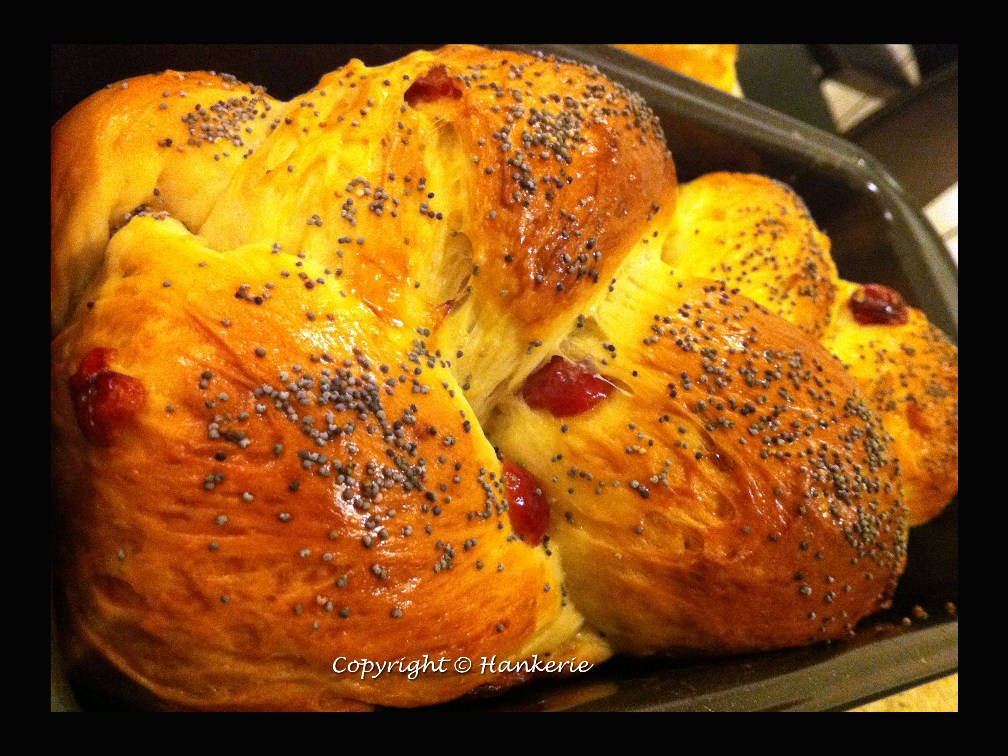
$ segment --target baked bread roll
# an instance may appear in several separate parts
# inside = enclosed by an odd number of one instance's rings
[[[898,292],[877,284],[840,281],[831,327],[824,336],[823,343],[844,362],[848,369],[859,381],[866,400],[881,417],[887,430],[893,437],[892,447],[902,469],[905,501],[910,509],[910,525],[921,525],[939,515],[958,490],[958,349],[943,332],[930,323],[925,313],[909,305]]]
[[[737,173],[710,173],[682,186],[673,225],[663,252],[664,259],[680,271],[725,282],[812,335],[843,362],[857,381],[868,405],[880,415],[902,472],[903,494],[911,525],[920,525],[939,515],[958,490],[958,349],[919,309],[908,306],[898,292],[871,282],[860,284],[841,279],[830,255],[830,241],[811,218],[802,200],[788,187],[765,176]]]
[[[593,662],[608,656],[606,644],[580,638],[581,619],[563,596],[562,569],[538,536],[522,543],[497,456],[473,410],[527,360],[528,344],[551,335],[604,286],[664,192],[675,189],[674,167],[655,120],[640,100],[579,65],[456,46],[370,70],[357,61],[323,79],[315,91],[289,103],[275,103],[256,89],[213,74],[168,72],[106,89],[61,120],[53,135],[53,446],[64,548],[59,557],[75,634],[168,705],[197,708],[344,708],[435,703],[512,679],[507,675],[427,674],[417,680],[390,674],[373,681],[333,675],[336,654],[373,659],[491,657],[514,659],[571,652]],[[470,403],[452,366],[472,344],[477,359]],[[449,339],[434,336],[450,313],[459,323]]]
[[[888,603],[905,560],[907,534],[898,467],[888,452],[884,428],[861,397],[856,382],[833,356],[795,327],[722,284],[676,274],[659,259],[643,257],[621,273],[620,284],[561,348],[561,358],[610,382],[612,390],[591,412],[559,416],[520,397],[501,407],[503,417],[489,428],[506,455],[521,454],[553,500],[551,534],[565,564],[570,600],[618,651],[641,654],[672,650],[724,653],[776,648],[849,635],[857,620]]]
[[[543,550],[514,539],[499,462],[485,436],[469,430],[470,409],[449,371],[405,329],[392,336],[360,298],[343,298],[337,286],[304,286],[325,276],[325,266],[257,244],[223,252],[210,249],[175,220],[138,217],[113,236],[93,289],[94,308],[55,340],[57,485],[66,496],[68,600],[82,642],[106,656],[173,706],[218,709],[329,709],[381,704],[406,706],[452,699],[479,684],[506,684],[490,675],[426,674],[419,680],[392,673],[371,681],[332,673],[333,657],[380,659],[496,656],[519,659],[576,644],[580,621],[563,602],[560,565]]]
[[[737,95],[741,94],[737,74],[738,44],[676,44],[630,43],[616,46],[723,91]]]
[[[201,227],[235,170],[275,128],[275,101],[259,87],[239,84],[233,77],[207,73],[192,76],[168,71],[162,75],[136,78],[99,91],[75,107],[51,132],[51,254],[52,323],[56,331],[64,325],[101,264],[110,236],[137,214],[167,214],[194,230]]]
[[[225,710],[344,710],[432,705],[528,680],[524,660],[601,663],[615,653],[726,652],[783,647],[848,636],[858,621],[888,604],[905,561],[907,517],[891,437],[855,375],[820,342],[839,319],[828,242],[794,204],[779,261],[801,272],[747,283],[718,280],[713,229],[692,252],[676,236],[719,192],[707,191],[690,211],[658,120],[639,97],[590,68],[548,57],[454,45],[373,67],[354,60],[290,102],[218,73],[170,71],[117,83],[83,102],[54,126],[52,140],[52,441],[56,586],[72,675],[104,667],[132,682],[145,704],[161,708]],[[786,188],[755,183],[739,192],[774,209]],[[338,659],[382,662],[383,674],[340,674]],[[461,658],[516,662],[466,675],[451,668]],[[807,296],[809,260],[816,263],[816,296]]]
[[[788,186],[761,175],[719,172],[703,175],[682,186],[671,231],[663,253],[664,259],[679,273],[722,281],[818,338],[825,333],[831,321],[839,276],[830,252],[830,241],[815,223],[801,198]]]

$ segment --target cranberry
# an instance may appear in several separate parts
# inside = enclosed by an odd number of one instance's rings
[[[69,378],[68,383],[79,427],[90,442],[99,446],[109,446],[114,442],[117,431],[138,413],[146,401],[146,390],[138,379],[109,369],[110,350],[103,348],[94,348],[81,360],[77,372]]]
[[[889,287],[879,284],[869,284],[859,288],[851,297],[849,302],[855,321],[863,325],[899,325],[907,323],[909,319],[909,310],[901,295]]]
[[[455,81],[449,76],[445,65],[435,65],[424,75],[417,78],[408,88],[404,94],[405,101],[411,108],[422,102],[433,102],[446,97],[457,99],[461,98],[462,94]]]
[[[550,513],[549,501],[544,495],[537,479],[532,473],[512,462],[504,462],[503,478],[509,503],[509,514],[514,531],[527,543],[535,546],[542,542],[547,530]]]
[[[570,361],[559,355],[554,355],[548,363],[526,379],[522,391],[523,398],[529,406],[538,409],[545,409],[556,417],[569,417],[579,415],[592,409],[603,401],[615,387],[611,382],[599,374],[589,364]]]

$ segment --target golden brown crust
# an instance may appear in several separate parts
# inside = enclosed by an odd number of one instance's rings
[[[315,89],[288,103],[276,103],[255,87],[215,79],[218,88],[199,89],[206,75],[170,73],[109,88],[77,108],[54,131],[53,215],[54,323],[59,326],[97,266],[110,229],[140,205],[166,211],[219,250],[261,240],[329,262],[335,249],[338,272],[388,323],[402,321],[415,306],[434,324],[449,310],[459,311],[445,347],[467,354],[472,323],[495,327],[486,340],[516,345],[515,353],[457,369],[471,375],[470,398],[476,408],[510,376],[495,369],[520,359],[528,343],[551,340],[569,325],[569,313],[584,311],[602,291],[648,217],[674,201],[675,169],[657,119],[637,95],[576,64],[454,45],[436,52],[420,51],[387,67],[369,69],[357,60],[323,78]],[[238,93],[252,129],[240,154],[225,138],[199,139],[208,101]],[[95,193],[99,167],[117,160],[132,166],[125,188],[102,178],[109,189]],[[179,180],[168,187],[160,185],[166,175]],[[117,125],[93,127],[105,117]]]
[[[831,317],[838,274],[830,252],[830,240],[817,226],[804,203],[789,186],[764,176],[738,173],[712,173],[700,177],[681,187],[676,215],[665,251],[665,258],[678,272],[726,282],[761,304],[817,337],[826,331]]]
[[[906,544],[905,510],[899,501],[900,479],[879,419],[867,408],[855,382],[832,355],[790,324],[722,285],[674,274],[659,261],[622,272],[614,290],[580,332],[571,335],[562,352],[571,359],[591,358],[599,371],[622,389],[587,415],[559,419],[516,398],[504,407],[491,432],[507,455],[520,453],[554,500],[551,533],[566,566],[571,599],[617,650],[641,653],[685,649],[722,653],[772,648],[846,636],[860,619],[887,605],[903,567]]]
[[[793,191],[766,178],[716,173],[680,188],[659,123],[640,98],[591,69],[550,58],[455,44],[373,68],[353,60],[289,103],[218,74],[167,72],[114,85],[81,104],[54,128],[52,140],[52,444],[59,587],[68,612],[72,664],[107,663],[167,708],[347,710],[432,704],[525,681],[525,672],[337,674],[337,658],[399,662],[546,658],[600,662],[614,651],[749,651],[844,637],[861,618],[886,605],[904,564],[906,527],[899,467],[870,399],[885,393],[909,417],[911,402],[843,365],[824,348],[842,323],[829,244]],[[522,385],[554,353],[595,361],[620,389],[598,407],[564,422],[526,404]],[[523,542],[515,495],[503,483],[505,461],[532,470],[555,501],[545,543]],[[912,345],[939,340],[918,329],[899,337]],[[834,351],[862,358],[865,346],[847,340]]]
[[[85,287],[96,272],[109,237],[136,214],[169,214],[193,230],[199,229],[234,170],[271,132],[279,103],[259,88],[216,73],[167,71],[160,74],[133,78],[109,86],[79,104],[53,127],[51,138],[51,218],[52,328],[62,328]],[[115,165],[129,170],[111,170]]]
[[[905,499],[912,525],[922,524],[941,512],[958,490],[958,418],[957,349],[930,323],[923,312],[911,308],[908,324],[862,325],[853,318],[849,299],[860,285],[841,280],[830,254],[830,243],[793,189],[766,177],[751,174],[713,172],[682,186],[663,256],[678,271],[724,281],[816,337],[851,369],[872,409],[881,415],[903,469]]]
[[[859,381],[870,406],[880,414],[888,431],[893,437],[892,446],[901,466],[911,525],[923,524],[940,514],[958,491],[958,348],[916,308],[907,307],[907,323],[883,324],[863,324],[856,321],[851,308],[851,298],[862,286],[856,283],[841,280],[832,326],[822,342],[844,362]]]
[[[616,46],[721,90],[734,94],[741,94],[737,74],[738,44],[671,44],[633,43],[631,44],[617,44]]]
[[[452,699],[482,684],[503,682],[489,675],[428,674],[415,681],[394,673],[373,681],[332,674],[335,657],[375,659],[514,656],[562,617],[560,567],[544,553],[512,538],[495,452],[482,434],[469,432],[465,403],[450,373],[409,336],[396,340],[361,301],[282,273],[297,268],[298,258],[258,245],[222,253],[207,248],[174,221],[137,218],[112,238],[94,302],[54,343],[54,424],[58,487],[66,496],[68,590],[78,631],[131,675],[175,705],[215,708],[340,708],[354,702],[408,706]],[[67,382],[96,345],[112,351],[108,369],[142,382],[149,400],[109,447],[87,442]],[[300,269],[321,278],[323,269],[307,261]]]
[[[77,632],[128,674],[174,705],[213,708],[341,708],[359,705],[414,705],[449,700],[483,685],[510,685],[515,676],[434,674],[419,681],[390,675],[376,681],[336,677],[329,668],[338,652],[373,658],[483,656],[520,659],[538,652],[608,655],[563,599],[560,565],[541,548],[514,541],[500,479],[501,466],[435,339],[457,290],[445,295],[460,235],[472,238],[467,266],[484,264],[486,286],[513,290],[511,314],[504,326],[517,329],[563,318],[543,305],[561,288],[580,302],[605,289],[597,277],[558,267],[589,233],[610,256],[598,269],[614,270],[624,241],[647,223],[648,195],[674,185],[674,169],[656,122],[638,99],[581,66],[460,46],[412,56],[384,70],[352,63],[291,104],[259,99],[248,105],[263,138],[237,156],[217,138],[178,145],[208,106],[178,90],[205,77],[170,73],[105,90],[54,130],[53,349],[54,453],[67,530],[62,563]],[[100,385],[141,385],[145,400],[132,414],[107,409]],[[536,260],[506,265],[522,240],[542,245],[545,281],[525,280]],[[85,436],[81,410],[116,428],[110,446]],[[321,394],[350,391],[349,385],[369,387],[364,407]],[[290,397],[304,390],[313,423]],[[233,86],[216,78],[207,102]],[[106,364],[89,367],[93,349],[110,355]],[[122,209],[157,204],[118,222]],[[96,185],[125,178],[90,201]],[[73,376],[85,385],[76,407]],[[329,428],[325,444],[311,434]]]

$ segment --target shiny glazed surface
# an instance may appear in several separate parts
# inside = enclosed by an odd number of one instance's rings
[[[446,299],[445,298],[445,302],[449,302],[449,306],[448,309],[452,309],[455,305],[455,297],[450,297]],[[446,350],[439,358],[436,355],[436,349],[430,353],[435,356],[435,359],[445,359],[446,355],[449,354]],[[369,300],[370,303],[365,305],[374,313],[380,316],[381,312],[375,312],[375,308],[370,305],[374,303]],[[460,253],[458,248],[455,250],[464,256],[468,253],[464,247],[463,247]],[[262,296],[262,292],[253,292],[252,295],[253,302],[256,295]],[[459,349],[454,353],[458,354],[458,352],[464,352],[466,355],[471,353],[463,349]],[[489,285],[487,288],[483,289],[483,292],[486,293],[492,291],[492,289]],[[460,375],[459,383],[464,385],[469,381],[464,381]],[[540,356],[537,352],[534,356],[534,360],[538,360],[542,358]],[[472,387],[470,387],[469,390],[475,396],[479,396],[479,392],[473,392]],[[436,302],[439,296],[435,296],[430,300]],[[465,355],[462,357],[458,357],[457,360],[465,360]],[[452,341],[458,341],[454,334]],[[390,307],[394,307],[394,302],[390,303]],[[532,366],[532,361],[528,361],[528,365]],[[484,392],[488,397],[491,392]],[[478,322],[485,323],[485,320],[482,319]],[[454,309],[456,312],[460,311],[459,308]],[[451,318],[446,322],[451,324]],[[497,282],[494,282],[493,285],[497,285]],[[529,341],[534,343],[534,339]],[[490,402],[486,403],[489,407]],[[456,322],[460,321],[456,318]],[[150,290],[153,291],[153,286]],[[485,311],[491,311],[489,310],[482,310]],[[538,335],[537,333],[532,335]],[[527,367],[522,369],[528,369]],[[513,385],[512,383],[507,385]],[[467,344],[463,346],[468,346]],[[450,361],[449,359],[445,361]],[[465,303],[462,304],[465,306]],[[456,98],[452,98],[453,100]],[[320,227],[316,227],[317,229]],[[447,331],[444,333],[448,333]],[[419,278],[416,279],[419,280]],[[216,525],[216,519],[215,522]],[[425,327],[420,327],[423,328]],[[230,522],[230,517],[229,520]]]

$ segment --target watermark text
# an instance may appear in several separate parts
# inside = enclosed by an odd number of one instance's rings
[[[363,657],[355,658],[340,656],[333,660],[332,669],[335,674],[356,676],[363,680],[375,680],[385,675],[401,675],[412,681],[423,675],[453,672],[460,674],[476,673],[482,675],[550,673],[570,674],[587,672],[593,668],[593,663],[575,658],[563,660],[550,658],[540,658],[538,654],[523,660],[500,659],[496,655],[472,658],[463,656],[452,658],[445,656],[433,657],[426,654],[421,657],[410,659],[405,657],[391,660],[376,660]]]

